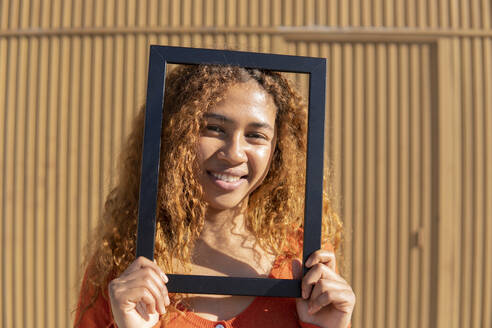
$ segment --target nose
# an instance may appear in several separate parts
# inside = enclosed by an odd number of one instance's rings
[[[219,151],[218,154],[218,158],[227,162],[231,165],[238,165],[243,163],[247,161],[246,149],[247,145],[245,143],[243,139],[240,135],[234,135],[229,138],[226,141]]]

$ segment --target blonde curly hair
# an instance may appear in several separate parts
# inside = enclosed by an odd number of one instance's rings
[[[172,261],[176,260],[185,265],[190,263],[193,247],[202,230],[207,205],[203,200],[201,187],[197,179],[198,170],[196,149],[203,122],[203,115],[217,104],[231,85],[253,80],[272,97],[277,108],[275,125],[277,141],[269,171],[262,184],[250,194],[247,205],[246,226],[262,248],[276,255],[296,256],[299,250],[287,245],[288,241],[297,238],[303,226],[307,119],[307,108],[289,81],[279,72],[230,66],[202,65],[180,65],[167,74],[164,107],[156,223],[155,258],[159,266],[167,273],[173,273]],[[122,273],[135,258],[138,203],[144,120],[144,107],[134,121],[132,131],[122,152],[116,187],[108,195],[102,216],[86,256],[86,277],[81,292],[92,294],[91,301],[78,311],[84,313],[101,294],[106,298],[108,282]],[[324,196],[323,241],[337,249],[341,239],[341,222],[333,210],[327,192]],[[171,295],[171,311],[182,298],[178,295]]]

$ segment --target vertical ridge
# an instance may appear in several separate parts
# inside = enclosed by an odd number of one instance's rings
[[[26,178],[24,186],[26,211],[24,226],[25,254],[23,259],[24,261],[25,278],[24,298],[25,306],[24,311],[33,315],[26,316],[26,327],[34,327],[35,299],[33,296],[35,289],[35,272],[34,268],[35,250],[36,245],[34,243],[35,232],[34,227],[35,223],[34,219],[36,210],[35,196],[35,146],[36,142],[34,133],[36,126],[37,118],[36,120],[37,111],[32,109],[37,107],[36,91],[37,73],[37,62],[38,38],[30,38],[28,46],[29,57],[27,71],[28,72],[26,93],[27,103],[25,110],[26,114],[25,129],[26,134],[25,157],[27,165],[26,172]],[[0,108],[2,107],[0,101]]]
[[[364,216],[363,214],[365,247],[364,283],[366,291],[366,316],[363,321],[370,323],[374,322],[375,303],[374,298],[376,286],[375,245],[375,196],[378,188],[377,184],[375,158],[376,147],[375,146],[375,118],[376,114],[375,101],[375,87],[376,83],[375,76],[375,45],[367,42],[364,46],[364,75],[363,79],[365,87],[362,96],[364,100],[364,110],[363,119],[364,125],[363,159],[360,163],[365,163],[364,168],[364,183],[363,190]]]
[[[375,312],[374,327],[381,327],[385,326],[385,309],[388,309],[388,300],[386,295],[389,279],[386,268],[385,259],[389,258],[387,255],[388,243],[386,238],[388,229],[386,222],[388,218],[387,208],[386,204],[389,197],[388,192],[388,153],[387,140],[389,139],[387,125],[388,119],[387,115],[388,103],[386,95],[388,84],[387,80],[388,74],[387,53],[388,45],[382,44],[376,45],[376,95],[376,113],[375,130],[376,156],[375,161],[377,192],[375,203],[375,239],[376,243],[374,256],[376,261],[375,272],[376,279],[374,300],[375,308]]]
[[[484,63],[484,98],[485,108],[484,117],[485,147],[485,156],[487,165],[485,165],[485,181],[484,185],[486,188],[484,195],[484,199],[490,200],[492,197],[492,169],[490,163],[492,163],[492,39],[489,38],[484,41],[483,53]],[[482,322],[485,327],[492,325],[492,299],[492,280],[487,278],[492,276],[492,238],[489,236],[492,236],[492,202],[486,200],[485,205],[485,222],[484,233],[488,238],[484,238],[486,244],[484,248],[484,257],[485,261],[484,270],[484,284],[483,288],[484,292],[483,303]]]
[[[363,125],[363,112],[364,108],[363,95],[363,59],[364,49],[362,43],[357,43],[354,47],[353,94],[354,98],[353,109],[353,120],[352,124],[353,144],[352,149],[353,155],[352,170],[354,178],[352,182],[353,188],[353,196],[352,210],[354,223],[353,228],[353,247],[354,253],[353,262],[355,277],[353,283],[355,288],[359,290],[359,298],[365,300],[367,296],[365,287],[363,283],[364,261],[363,252],[363,241],[364,237],[363,228],[363,205],[363,190],[364,186],[363,181],[363,146],[362,148],[364,130]],[[363,320],[366,316],[366,308],[363,307],[360,320]]]
[[[4,261],[10,264],[3,267],[3,275],[2,288],[3,304],[5,308],[5,314],[4,321],[8,326],[12,326],[16,324],[15,311],[16,307],[15,284],[14,286],[15,268],[14,258],[15,244],[15,228],[13,224],[15,217],[15,189],[13,188],[15,181],[15,102],[15,86],[17,82],[17,78],[16,69],[18,40],[13,38],[8,40],[7,59],[7,76],[10,83],[6,85],[5,94],[5,116],[6,127],[4,131],[4,146],[5,154],[10,154],[5,159],[3,167],[3,182],[7,187],[3,196],[3,204],[4,204],[2,216],[3,232],[4,247],[2,253]]]
[[[387,222],[388,227],[386,238],[388,245],[387,254],[388,262],[386,267],[388,279],[388,286],[386,296],[388,307],[386,314],[385,323],[387,327],[397,327],[398,314],[397,310],[398,284],[398,272],[397,259],[398,249],[397,244],[398,236],[397,232],[398,220],[398,209],[397,205],[398,195],[398,128],[398,92],[399,88],[398,69],[398,45],[394,43],[390,43],[387,50],[388,56],[388,107],[387,112],[388,114],[387,127],[389,137],[387,142],[388,152],[387,167],[388,165],[388,179],[387,186],[388,192],[387,213],[388,211]]]
[[[472,46],[472,70],[473,80],[472,84],[473,88],[473,109],[474,113],[473,118],[473,129],[474,133],[473,138],[474,155],[473,172],[474,187],[473,194],[474,220],[473,243],[472,247],[473,253],[472,305],[472,320],[471,327],[483,327],[481,320],[481,310],[482,278],[482,263],[483,241],[480,234],[483,230],[483,183],[484,170],[483,163],[483,102],[482,94],[483,90],[482,73],[483,69],[481,56],[482,52],[482,43],[480,39],[474,39]]]

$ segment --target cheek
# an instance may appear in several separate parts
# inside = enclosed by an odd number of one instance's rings
[[[258,151],[255,158],[256,158],[254,165],[255,165],[255,172],[256,170],[258,176],[263,180],[263,178],[267,175],[270,165],[271,160],[273,156],[273,152],[272,148],[268,147],[265,147],[267,148]]]
[[[217,146],[212,141],[207,138],[203,137],[201,137],[198,144],[197,151],[197,156],[200,163],[202,163],[212,156],[216,150]]]

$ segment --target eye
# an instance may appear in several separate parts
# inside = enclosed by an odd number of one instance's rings
[[[207,131],[209,131],[217,133],[224,133],[224,128],[223,130],[220,126],[214,125],[207,125],[206,128]]]
[[[247,139],[248,138],[257,139],[261,139],[268,140],[267,136],[266,136],[263,134],[255,132],[251,133],[246,134]]]

